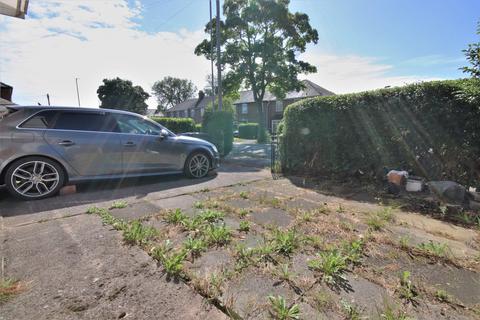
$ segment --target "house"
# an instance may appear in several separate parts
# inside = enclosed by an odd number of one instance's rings
[[[288,92],[283,100],[279,100],[272,94],[268,92],[265,95],[262,105],[265,117],[265,123],[269,131],[275,131],[278,124],[283,117],[283,112],[285,107],[301,99],[319,96],[327,96],[334,95],[334,93],[308,80],[302,80],[305,88],[297,92],[297,91]],[[236,110],[238,122],[248,122],[259,123],[259,115],[257,106],[254,101],[253,93],[250,89],[249,91],[240,91],[240,98],[234,102]]]
[[[189,99],[186,100],[169,109],[164,112],[166,117],[192,118],[197,124],[202,122],[203,115],[209,103],[211,103],[213,97],[209,96],[205,96],[204,91],[199,91],[198,97]]]
[[[148,117],[154,117],[152,116],[160,117],[164,116],[163,112],[156,109],[152,109],[148,108],[145,115]]]

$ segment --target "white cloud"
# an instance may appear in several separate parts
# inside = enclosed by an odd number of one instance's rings
[[[203,31],[180,30],[176,33],[168,32],[149,33],[142,31],[134,21],[141,18],[141,4],[137,0],[134,7],[128,7],[126,0],[93,1],[95,0],[73,1],[38,0],[30,2],[29,15],[26,20],[0,17],[0,81],[13,85],[15,102],[23,104],[46,103],[46,93],[50,94],[52,103],[58,105],[76,105],[75,77],[78,77],[82,104],[86,106],[99,106],[96,91],[104,78],[120,77],[127,79],[149,91],[154,82],[168,75],[190,79],[201,89],[205,83],[205,77],[209,72],[209,61],[193,54],[194,48],[204,37]],[[382,64],[373,58],[367,58],[353,55],[343,56],[322,53],[313,48],[303,58],[317,66],[319,73],[307,76],[313,81],[337,93],[351,92],[401,84],[430,79],[414,76],[388,76],[387,72],[392,70],[393,66]],[[148,102],[151,107],[157,106],[155,100],[151,97]]]
[[[391,76],[387,74],[394,69],[394,66],[386,64],[379,63],[377,59],[369,57],[363,57],[356,55],[347,55],[341,56],[312,50],[304,54],[302,58],[311,63],[317,66],[317,73],[306,76],[308,79],[336,93],[343,93],[356,92],[374,89],[382,88],[386,86],[399,86],[414,82],[436,80],[440,78],[427,77],[414,75],[398,76]]]
[[[22,97],[15,102],[22,103],[45,103],[45,95],[49,92],[53,104],[62,105],[76,105],[75,77],[79,77],[79,83],[82,105],[91,106],[99,106],[96,91],[103,78],[112,78],[117,76],[131,80],[149,92],[153,83],[167,75],[176,76],[193,80],[199,87],[203,87],[206,75],[209,71],[209,62],[202,57],[197,57],[193,52],[195,47],[202,39],[203,33],[199,31],[193,32],[181,29],[178,33],[164,32],[149,34],[138,29],[132,19],[140,15],[140,6],[131,8],[122,0],[108,1],[32,1],[29,13],[36,18],[24,20],[5,18],[0,18],[0,50],[2,57],[0,64],[0,80],[14,86],[14,97]],[[152,97],[148,102],[151,107],[157,106]]]

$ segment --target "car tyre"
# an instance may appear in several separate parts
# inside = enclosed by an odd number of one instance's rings
[[[13,162],[8,168],[5,175],[5,185],[10,194],[19,199],[24,200],[36,200],[50,197],[58,193],[65,183],[66,175],[62,167],[56,162],[50,159],[43,157],[26,157]]]
[[[194,152],[189,155],[185,163],[184,168],[184,172],[187,177],[192,178],[202,178],[208,175],[211,168],[211,159],[206,153],[202,152]]]

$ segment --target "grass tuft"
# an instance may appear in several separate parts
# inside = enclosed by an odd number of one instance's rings
[[[20,293],[25,289],[21,282],[15,279],[11,278],[0,279],[0,304],[6,302],[12,298],[16,295]]]
[[[126,243],[132,244],[132,245],[136,244],[141,246],[149,243],[158,233],[156,229],[150,226],[143,226],[141,222],[137,220],[134,220],[126,225],[126,226],[123,230],[123,237]]]
[[[322,252],[318,254],[318,258],[308,261],[308,267],[315,271],[322,272],[323,275],[322,280],[329,284],[334,284],[339,279],[344,279],[343,275],[347,267],[347,257],[343,256],[339,251],[334,249],[326,252]]]
[[[123,200],[118,200],[120,201],[114,201],[110,207],[109,209],[119,209],[126,208],[128,206],[128,202]]]
[[[298,304],[293,304],[292,306],[288,306],[285,299],[281,296],[268,296],[270,303],[270,313],[273,318],[279,320],[283,320],[300,319],[300,310]]]

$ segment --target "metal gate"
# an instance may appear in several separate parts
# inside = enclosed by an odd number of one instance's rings
[[[271,163],[270,165],[272,177],[275,180],[280,178],[281,176],[281,166],[279,148],[279,142],[278,135],[273,135],[272,133],[271,140]]]

